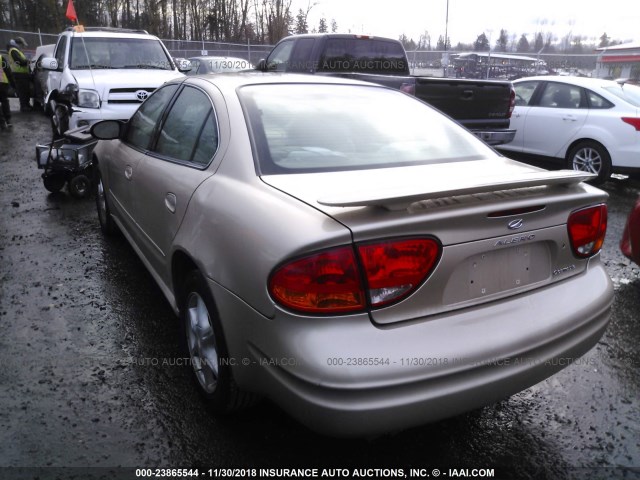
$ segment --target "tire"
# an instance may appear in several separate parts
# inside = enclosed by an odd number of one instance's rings
[[[241,410],[252,405],[258,400],[258,396],[240,390],[233,379],[226,342],[213,300],[205,281],[199,271],[195,270],[187,275],[184,281],[184,290],[185,294],[182,302],[180,318],[183,346],[190,359],[191,373],[200,393],[207,401],[214,413],[226,414]]]
[[[43,180],[43,184],[46,190],[52,193],[56,193],[60,191],[64,187],[66,180],[64,176],[65,175],[55,174],[50,175],[42,176]]]
[[[575,170],[598,174],[598,177],[588,182],[594,185],[600,185],[606,182],[609,178],[611,174],[611,158],[607,150],[599,143],[592,141],[584,141],[579,143],[570,150],[567,156],[567,168]]]
[[[108,199],[97,164],[95,167],[95,174],[96,196],[95,194],[97,212],[101,230],[104,235],[109,236],[113,235],[117,231],[117,227],[111,215]]]
[[[74,197],[80,199],[86,197],[90,193],[91,189],[91,181],[88,175],[80,174],[75,176],[69,181],[68,188],[69,193]]]

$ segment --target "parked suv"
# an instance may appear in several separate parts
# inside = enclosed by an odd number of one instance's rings
[[[127,120],[144,100],[158,87],[166,81],[182,75],[161,40],[143,30],[133,30],[97,27],[70,27],[60,34],[52,57],[45,57],[41,63],[42,67],[50,71],[47,81],[46,111],[50,114],[56,112],[56,104],[63,98],[70,99],[72,110],[68,125],[69,129],[90,125],[102,119]]]

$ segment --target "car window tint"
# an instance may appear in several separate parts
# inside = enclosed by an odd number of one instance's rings
[[[318,70],[322,71],[343,72],[362,72],[387,74],[392,73],[406,73],[408,66],[406,62],[406,55],[400,43],[386,40],[370,38],[350,38],[340,37],[338,38],[329,38],[326,43],[325,49],[319,60]]]
[[[203,165],[207,165],[213,157],[218,145],[218,134],[215,116],[213,110],[211,110],[207,118],[194,153],[192,161],[197,164]]]
[[[315,41],[315,38],[306,38],[298,40],[290,60],[288,70],[294,72],[305,72],[313,68],[313,62],[309,62]]]
[[[590,108],[595,109],[604,109],[611,108],[615,105],[603,97],[594,92],[590,90],[587,90],[587,95],[590,107]]]
[[[191,161],[196,146],[203,130],[207,128],[205,121],[209,118],[212,111],[212,105],[206,94],[194,87],[185,87],[179,94],[164,122],[157,141],[156,146],[153,150],[162,155],[184,161]],[[207,150],[203,146],[203,155]],[[208,131],[206,135],[212,135]]]
[[[541,107],[560,108],[580,108],[581,98],[580,87],[566,84],[556,83],[548,83],[545,87],[539,104]]]
[[[157,121],[172,97],[179,85],[169,85],[155,91],[138,109],[129,122],[125,142],[135,147],[142,149],[148,149]]]
[[[294,43],[293,41],[284,41],[275,47],[271,54],[269,56],[267,62],[267,66],[268,70],[277,71],[286,71],[289,65],[290,58],[292,51]]]
[[[411,97],[397,91],[376,87],[337,85],[287,85],[267,84],[242,87],[239,93],[251,131],[260,174],[295,173],[364,169],[476,160],[493,156],[492,151],[466,130],[448,119],[434,109]]]
[[[529,104],[537,86],[538,86],[539,82],[523,82],[515,85],[514,87],[516,94],[516,106],[525,106]]]

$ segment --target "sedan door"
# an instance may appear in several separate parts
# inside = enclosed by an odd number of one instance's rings
[[[180,92],[158,131],[155,143],[139,165],[134,198],[134,215],[141,234],[139,246],[154,270],[166,280],[165,274],[169,273],[168,264],[172,242],[179,228],[193,194],[200,184],[213,174],[213,169],[208,169],[218,149],[219,142],[218,123],[215,110],[211,100],[205,92],[193,86],[185,86]]]
[[[526,113],[523,127],[522,152],[531,154],[564,158],[564,149],[578,134],[585,122],[589,112],[585,95],[581,87],[557,82],[547,82],[536,104],[531,106]]]
[[[109,200],[113,206],[119,219],[123,222],[126,230],[134,239],[138,237],[137,227],[133,215],[133,194],[136,189],[139,163],[148,149],[155,131],[156,123],[171,100],[179,85],[173,84],[159,89],[140,106],[129,122],[126,134],[122,141],[116,141],[108,151],[108,157],[104,159],[107,172],[107,181]]]

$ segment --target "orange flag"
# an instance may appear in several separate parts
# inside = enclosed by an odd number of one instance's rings
[[[73,4],[73,0],[69,0],[66,12],[66,17],[70,20],[76,22],[77,22],[77,15]]]

